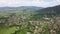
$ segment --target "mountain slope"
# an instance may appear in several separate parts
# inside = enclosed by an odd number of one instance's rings
[[[55,13],[60,14],[60,5],[52,7],[50,7],[38,10],[37,12],[40,14],[44,14],[51,13]]]

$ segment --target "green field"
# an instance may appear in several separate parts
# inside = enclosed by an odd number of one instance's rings
[[[0,28],[0,34],[11,34],[18,30],[17,27],[11,27],[7,28]]]

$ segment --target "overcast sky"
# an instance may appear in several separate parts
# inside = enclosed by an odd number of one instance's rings
[[[8,6],[12,7],[25,6],[32,6],[45,7],[49,7],[57,5],[60,5],[60,0],[0,0],[0,7]]]

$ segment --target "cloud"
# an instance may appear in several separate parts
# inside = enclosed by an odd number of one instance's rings
[[[60,0],[50,0],[52,1],[44,0],[0,0],[0,6],[9,6],[13,7],[17,6],[15,7],[20,6],[32,6],[45,7],[49,7],[57,5],[60,5]]]

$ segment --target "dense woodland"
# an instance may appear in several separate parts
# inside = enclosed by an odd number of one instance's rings
[[[31,8],[27,10],[27,9],[18,10],[18,9],[15,10],[14,6],[11,11],[11,8],[7,7],[10,9],[3,9],[3,11],[0,7],[0,34],[60,34],[60,6],[56,6],[54,7],[44,8],[40,9],[42,8],[38,8],[34,7],[34,9],[31,9]],[[35,8],[37,9],[39,10],[35,10]],[[24,8],[26,8],[25,6]],[[6,7],[5,6],[5,8],[6,8]],[[20,6],[20,8],[21,8],[21,7]],[[14,9],[14,10],[13,11],[13,9]],[[30,10],[31,10],[31,11],[30,12]]]

